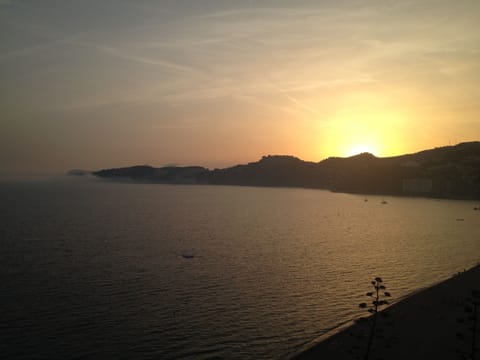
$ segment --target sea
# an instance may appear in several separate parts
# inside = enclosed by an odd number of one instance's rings
[[[381,277],[394,302],[477,264],[480,260],[480,212],[472,209],[480,204],[470,201],[347,194],[310,189],[225,186],[116,183],[85,177],[31,181],[3,181],[0,188],[0,355],[8,359],[287,359],[365,313],[357,305],[365,300],[373,277]]]

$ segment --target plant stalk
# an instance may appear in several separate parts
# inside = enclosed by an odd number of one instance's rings
[[[380,285],[377,283],[375,286],[376,292],[376,296],[374,306],[374,312],[373,316],[372,325],[365,355],[364,360],[368,360],[370,355],[371,350],[376,329],[377,316],[378,312],[379,292]]]
[[[472,337],[471,355],[471,359],[474,360],[476,359],[476,342],[477,322],[477,306],[478,306],[474,298],[473,305],[473,318]]]

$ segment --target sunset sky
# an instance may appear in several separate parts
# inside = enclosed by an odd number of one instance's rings
[[[267,154],[290,154],[305,160],[319,161],[330,156],[347,156],[366,150],[383,157],[466,141],[480,140],[480,0],[358,1],[354,0],[272,1],[204,1],[200,0],[128,1],[48,1],[0,0],[0,173],[30,173],[63,172],[71,168],[94,169],[142,164],[161,166],[167,164],[200,165],[212,168],[254,161]]]

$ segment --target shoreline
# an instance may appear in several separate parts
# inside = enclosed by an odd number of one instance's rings
[[[287,189],[294,189],[315,190],[326,191],[337,194],[355,195],[365,197],[371,196],[376,197],[406,198],[417,199],[426,199],[438,201],[448,200],[479,202],[480,196],[476,197],[468,196],[457,196],[449,194],[441,194],[443,195],[424,193],[412,193],[390,192],[378,192],[337,190],[322,186],[278,185],[247,184],[239,183],[219,183],[197,182],[158,181],[146,179],[136,179],[125,177],[108,178],[93,174],[91,175],[66,175],[66,176],[92,179],[101,181],[105,183],[110,183],[150,185],[194,186],[211,186],[215,187],[220,186],[256,188]]]
[[[383,358],[392,360],[401,359],[448,359],[461,358],[456,350],[469,351],[470,334],[466,322],[460,323],[457,319],[466,317],[464,309],[467,304],[466,298],[471,295],[471,290],[480,288],[480,264],[475,266],[429,287],[418,290],[407,296],[397,301],[381,312],[387,314],[386,318],[379,317],[378,324],[379,328],[383,332],[384,338],[376,338],[373,345],[374,351],[369,359]],[[369,331],[369,326],[367,322],[352,321],[333,330],[316,339],[316,344],[306,349],[302,349],[290,358],[297,360],[320,359],[350,360],[358,357],[363,358],[366,341]],[[457,333],[462,333],[467,341],[463,342],[458,338]]]

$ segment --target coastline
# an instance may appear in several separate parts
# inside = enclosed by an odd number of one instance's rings
[[[158,183],[255,186],[268,187],[290,187],[328,190],[334,192],[357,194],[368,194],[386,196],[413,196],[435,198],[480,200],[480,185],[478,177],[478,169],[480,165],[480,142],[475,141],[391,157],[377,157],[367,152],[348,157],[330,157],[319,162],[305,161],[290,155],[265,155],[258,161],[212,170],[202,166],[173,166],[155,167],[148,165],[137,165],[126,167],[104,169],[91,172],[77,169],[66,172],[71,175],[82,175],[90,173],[96,176],[109,179],[126,178],[134,181]]]
[[[383,358],[391,360],[402,359],[447,359],[462,358],[457,349],[468,353],[470,344],[470,335],[467,322],[460,323],[457,319],[466,317],[464,309],[467,304],[466,300],[472,290],[480,288],[480,264],[472,268],[425,289],[420,290],[395,303],[383,311],[388,317],[379,317],[378,325],[385,338],[376,338],[373,345],[374,351],[369,359]],[[342,326],[332,335],[322,340],[315,345],[293,356],[293,360],[323,359],[348,360],[358,358],[363,358],[369,328],[367,322],[356,322],[349,326]],[[465,336],[466,342],[458,339],[457,333],[461,333]]]
[[[401,193],[357,191],[349,191],[345,190],[339,191],[330,189],[326,187],[315,186],[285,185],[271,185],[231,183],[215,183],[193,182],[175,182],[157,181],[145,179],[134,179],[125,177],[113,178],[104,178],[94,175],[89,179],[93,179],[106,182],[125,184],[156,185],[189,186],[211,186],[215,187],[220,186],[232,186],[275,189],[297,189],[314,190],[327,191],[332,193],[354,195],[365,197],[372,196],[380,197],[401,198],[426,199],[438,201],[447,200],[469,201],[474,202],[474,209],[476,204],[480,199],[479,197],[461,196],[456,196],[447,194],[439,195],[408,193]]]

